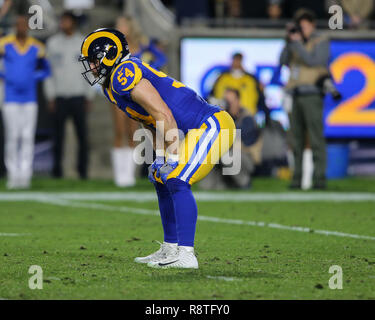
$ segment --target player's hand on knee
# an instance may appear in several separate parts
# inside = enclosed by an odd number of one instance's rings
[[[156,181],[154,175],[158,170],[159,169],[163,166],[165,162],[164,157],[157,156],[153,163],[149,166],[148,171],[148,178],[150,182],[155,183],[156,183]]]
[[[157,173],[157,177],[160,177],[164,184],[165,182],[166,184],[167,178],[172,171],[178,166],[178,162],[170,159],[168,159],[166,163],[160,168],[159,168]]]

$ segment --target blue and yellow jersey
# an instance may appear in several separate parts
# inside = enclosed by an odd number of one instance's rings
[[[103,90],[107,98],[125,112],[129,117],[141,122],[148,127],[155,128],[155,120],[138,104],[133,101],[131,97],[131,91],[142,78],[147,79],[156,89],[165,103],[168,105],[176,121],[178,128],[186,134],[189,129],[199,128],[203,122],[215,113],[220,111],[220,108],[209,104],[193,91],[182,83],[151,67],[146,63],[132,56],[131,58],[120,63],[114,70],[111,75],[109,86]]]
[[[4,59],[3,69],[0,75],[4,80],[5,86],[5,102],[20,102],[18,103],[32,102],[36,101],[37,97],[36,85],[38,81],[46,77],[50,74],[49,66],[45,58],[45,49],[43,44],[37,40],[29,36],[22,47],[17,40],[15,35],[9,35],[0,39],[0,56]]]

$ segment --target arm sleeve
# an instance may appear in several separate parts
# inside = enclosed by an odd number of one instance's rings
[[[40,58],[38,62],[39,69],[35,71],[35,79],[38,81],[42,80],[50,76],[51,72],[50,67],[48,60],[44,58]]]
[[[130,94],[132,90],[135,86],[142,78],[142,71],[136,63],[132,61],[126,61],[119,65],[114,71],[111,77],[111,87],[114,92],[122,96],[124,96],[130,99]]]
[[[41,59],[46,57],[46,50],[44,44],[40,43],[38,43],[38,58],[40,58]]]
[[[288,65],[289,63],[289,59],[290,57],[289,48],[287,44],[283,49],[280,55],[279,62],[280,65]]]
[[[305,64],[311,67],[318,66],[327,66],[329,59],[329,42],[326,40],[322,40],[324,41],[319,42],[311,52],[308,52],[304,47],[301,42],[295,41],[290,44],[291,50],[295,51]]]
[[[1,50],[3,49],[1,49],[1,45],[0,43],[0,79],[3,79],[5,76],[3,68],[3,61],[1,61],[2,57],[3,59],[3,54]]]

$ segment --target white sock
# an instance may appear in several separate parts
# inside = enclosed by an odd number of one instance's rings
[[[304,150],[303,155],[303,162],[302,166],[303,168],[301,185],[302,189],[306,190],[311,188],[312,184],[312,180],[314,167],[313,162],[313,157],[312,150],[308,148]]]
[[[164,241],[164,243],[172,246],[176,246],[179,244],[175,243],[172,243]]]
[[[125,159],[124,166],[125,167],[126,167],[125,171],[127,172],[127,177],[129,186],[130,185],[134,185],[136,181],[135,178],[135,174],[136,164],[133,158],[133,156],[134,148],[126,147],[124,147],[123,150]]]
[[[125,186],[128,184],[128,175],[126,171],[126,168],[124,168],[123,163],[127,161],[126,160],[125,154],[123,148],[113,148],[112,151],[112,161],[114,177],[115,184],[120,187]]]

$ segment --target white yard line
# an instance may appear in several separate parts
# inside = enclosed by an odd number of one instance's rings
[[[221,276],[212,276],[208,275],[207,278],[210,279],[219,280],[230,281],[241,280],[238,278],[231,277]]]
[[[11,237],[22,236],[26,236],[31,234],[23,233],[4,233],[0,232],[0,237]]]
[[[296,192],[271,193],[263,192],[259,193],[239,192],[205,192],[199,191],[194,193],[196,200],[203,202],[315,202],[319,201],[330,202],[375,202],[375,193],[363,192]],[[68,200],[95,201],[123,201],[146,202],[151,202],[158,201],[155,192],[2,192],[0,195],[0,201],[10,202],[19,201],[30,201],[48,198],[56,198]]]
[[[44,203],[62,206],[81,208],[94,209],[98,210],[113,211],[130,213],[148,215],[159,215],[159,211],[157,210],[144,209],[140,208],[136,208],[124,206],[119,207],[115,206],[110,206],[108,205],[89,202],[89,203],[71,201],[63,199],[55,198],[45,198],[43,199],[41,198],[36,200],[36,201]]]
[[[259,221],[253,221],[234,219],[228,219],[208,216],[198,215],[198,220],[219,223],[263,227],[308,233],[319,234],[329,236],[334,236],[358,239],[372,240],[375,241],[375,236],[360,235],[340,232],[338,231],[320,230],[303,227],[291,226],[283,225],[275,223],[270,223]],[[160,211],[156,210],[130,207],[126,206],[114,206],[103,204],[93,203],[75,202],[62,199],[45,198],[38,201],[45,203],[62,206],[70,207],[83,208],[107,211],[122,212],[137,214],[158,216]]]

